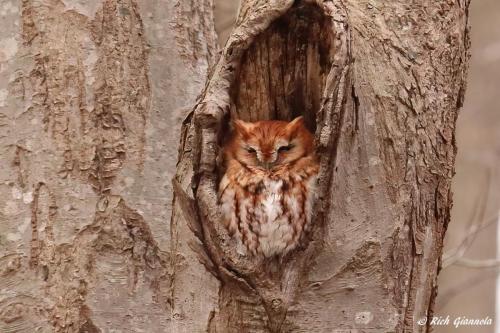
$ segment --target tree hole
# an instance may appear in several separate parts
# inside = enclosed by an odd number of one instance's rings
[[[319,6],[304,4],[296,4],[287,13],[272,23],[269,28],[258,36],[244,53],[231,89],[232,105],[232,110],[238,118],[248,121],[269,120],[289,120],[302,115],[305,120],[307,126],[313,133],[316,128],[316,114],[321,106],[323,91],[328,73],[332,66],[334,51],[334,38],[331,18],[325,16]]]

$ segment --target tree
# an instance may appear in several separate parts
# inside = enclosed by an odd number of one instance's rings
[[[243,2],[235,28],[216,63],[211,1],[165,3],[105,0],[102,4],[52,1],[42,4],[23,0],[20,13],[5,4],[11,22],[20,16],[21,36],[6,40],[2,70],[9,85],[1,92],[3,180],[1,280],[10,290],[0,292],[0,329],[8,331],[105,332],[115,329],[155,332],[327,332],[357,329],[378,332],[428,331],[428,325],[418,326],[418,319],[432,315],[443,240],[451,206],[450,184],[455,156],[455,122],[463,98],[469,46],[466,1],[373,2],[339,1],[248,0]],[[245,119],[288,119],[301,114],[315,132],[321,165],[316,217],[310,243],[286,258],[270,273],[250,258],[238,257],[217,218],[216,187],[218,174],[217,153],[231,113]],[[173,184],[175,194],[170,229],[168,200],[173,151],[178,136],[173,125],[190,108],[211,67],[206,86],[182,124],[179,160]],[[6,24],[17,37],[16,24]]]
[[[466,2],[373,3],[350,1],[277,1],[273,2],[245,1],[237,23],[196,107],[184,124],[176,183],[175,207],[172,228],[178,236],[173,253],[183,253],[186,267],[174,270],[174,311],[181,319],[177,330],[218,332],[249,331],[329,332],[333,330],[368,329],[375,331],[427,331],[428,325],[419,326],[419,319],[432,316],[443,238],[448,223],[451,204],[450,184],[455,154],[454,129],[458,110],[462,104],[468,55],[467,6]],[[231,242],[220,226],[216,198],[218,148],[231,113],[245,120],[270,119],[289,119],[302,114],[316,134],[321,166],[315,231],[308,246],[285,260],[273,274],[261,273],[266,270],[253,260],[239,257],[231,246]],[[189,277],[200,270],[196,255],[215,277],[205,275],[194,282]],[[185,240],[190,240],[192,251],[187,248]],[[191,317],[193,308],[201,310]]]
[[[123,0],[85,1],[11,1],[1,3],[0,99],[0,332],[164,332],[169,330],[171,308],[169,301],[171,284],[169,223],[172,197],[171,180],[174,173],[181,123],[203,86],[216,50],[211,1],[173,2]]]

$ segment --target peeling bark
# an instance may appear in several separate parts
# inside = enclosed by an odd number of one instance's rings
[[[169,252],[171,236],[167,221],[171,214],[171,178],[174,172],[179,131],[171,129],[181,123],[202,87],[216,50],[210,1],[202,1],[202,8],[193,3],[166,4],[160,1],[110,0],[74,1],[70,0],[24,0],[3,2],[0,6],[2,21],[0,64],[0,152],[2,163],[0,179],[0,332],[50,332],[169,331],[171,324],[172,257]],[[202,20],[189,26],[183,26],[189,13],[196,13]],[[182,48],[175,44],[182,39]]]
[[[263,1],[249,0],[242,3],[239,18],[196,106],[184,123],[175,187],[176,193],[172,230],[178,230],[172,253],[182,253],[187,259],[177,271],[172,285],[181,287],[172,299],[182,309],[178,327],[182,331],[235,332],[323,332],[360,330],[410,332],[425,332],[431,328],[417,325],[416,320],[432,314],[444,234],[448,223],[451,204],[450,186],[455,156],[455,121],[463,99],[469,47],[467,2],[436,1],[376,3],[353,1]],[[237,255],[234,243],[221,225],[217,207],[218,153],[228,127],[228,118],[236,116],[247,120],[270,119],[289,119],[302,114],[315,134],[321,165],[314,231],[307,246],[294,252],[279,263],[264,263],[255,258]],[[197,270],[197,260],[218,280],[216,284],[206,274],[189,283]],[[208,293],[196,288],[187,304],[189,290],[199,286]],[[200,305],[204,306],[192,316],[185,315]],[[199,324],[206,319],[207,327]]]
[[[9,0],[0,5],[3,14],[0,59],[0,235],[0,332],[107,332],[113,330],[136,332],[330,332],[334,331],[427,332],[431,327],[418,326],[415,319],[432,315],[443,240],[451,206],[450,182],[454,171],[456,118],[463,101],[469,44],[467,1],[376,2],[347,0],[249,0],[242,2],[236,26],[218,59],[211,1],[59,0]],[[315,135],[321,168],[314,226],[308,243],[279,262],[265,262],[239,255],[219,219],[216,196],[219,173],[218,154],[231,115],[247,119],[289,119],[302,114]]]

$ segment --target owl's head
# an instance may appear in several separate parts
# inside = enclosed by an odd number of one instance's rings
[[[230,140],[227,144],[224,149],[225,154],[227,159],[235,159],[246,166],[266,170],[271,170],[277,167],[291,163],[303,157],[313,154],[314,148],[313,139],[312,135],[305,126],[304,121],[302,117],[298,117],[290,122],[273,120],[269,121],[247,122],[240,120],[233,120],[233,134]]]

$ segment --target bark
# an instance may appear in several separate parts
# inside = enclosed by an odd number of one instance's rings
[[[455,155],[455,122],[463,97],[469,45],[466,1],[373,2],[353,0],[334,1],[250,0],[242,3],[235,28],[216,63],[211,1],[101,0],[9,0],[1,4],[2,26],[0,61],[0,232],[0,332],[238,332],[426,331],[430,328],[416,325],[416,319],[432,314],[440,256],[451,205],[450,185]],[[218,218],[216,191],[219,170],[217,157],[231,113],[245,119],[288,119],[303,114],[315,135],[321,166],[315,222],[308,244],[280,262],[266,266],[251,258],[239,257]],[[175,160],[179,136],[181,140],[177,166]]]
[[[211,1],[185,2],[118,0],[22,0],[1,2],[0,72],[0,332],[171,332],[171,236],[169,226],[172,194],[171,179],[174,173],[181,122],[191,108],[205,81],[216,50]]]
[[[444,235],[449,221],[452,201],[450,188],[455,156],[455,123],[464,95],[469,46],[467,1],[432,1],[404,2],[249,0],[242,3],[239,18],[196,106],[183,125],[179,163],[174,183],[176,196],[171,228],[174,234],[172,251],[178,259],[174,266],[173,303],[176,332],[341,332],[367,331],[380,332],[427,332],[431,327],[417,324],[418,319],[432,316]],[[234,243],[221,225],[217,207],[218,155],[231,115],[246,119],[289,119],[302,114],[315,134],[321,167],[315,220],[309,243],[271,269],[254,258],[242,257],[235,252]],[[200,265],[204,265],[208,273],[201,271]]]

